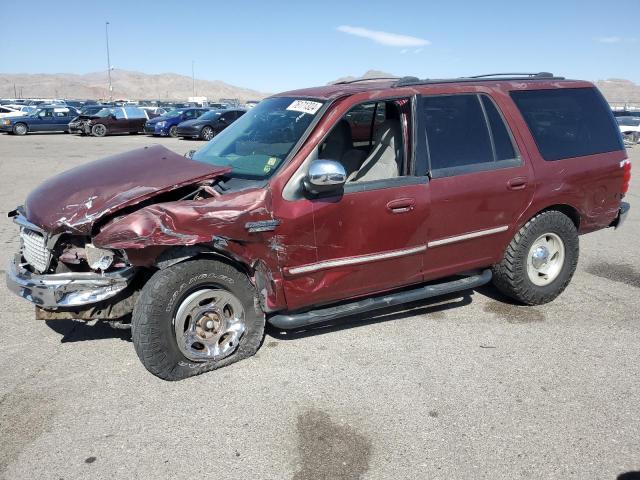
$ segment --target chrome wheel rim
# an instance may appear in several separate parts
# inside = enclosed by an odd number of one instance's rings
[[[214,135],[213,134],[213,130],[209,127],[205,127],[203,130],[203,138],[208,141],[212,139]]]
[[[551,283],[557,278],[561,271],[564,264],[565,256],[565,249],[564,244],[560,237],[554,233],[545,233],[536,239],[529,250],[527,258],[527,274],[532,283],[538,286],[545,286]]]
[[[177,310],[174,320],[174,328],[177,344],[182,354],[191,361],[200,361],[219,360],[230,355],[237,349],[240,340],[246,329],[244,310],[239,299],[229,291],[223,289],[208,288],[195,291],[186,297]]]

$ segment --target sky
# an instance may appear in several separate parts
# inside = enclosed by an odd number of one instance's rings
[[[107,70],[105,24],[109,20],[111,65],[117,69],[156,73],[172,72],[190,76],[193,60],[196,78],[217,80],[270,93],[322,84],[347,75],[360,75],[370,69],[423,78],[439,78],[498,72],[526,72],[549,71],[557,75],[590,80],[625,78],[640,84],[640,29],[633,13],[640,1],[631,0],[622,7],[603,1],[540,0],[525,2],[503,1],[356,0],[291,1],[247,0],[217,1],[119,1],[95,2],[31,0],[27,2],[0,1],[0,73],[86,73]]]

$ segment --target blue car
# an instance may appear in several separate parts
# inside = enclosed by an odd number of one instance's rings
[[[160,116],[147,121],[144,128],[145,133],[153,135],[177,137],[177,125],[184,121],[196,119],[209,110],[208,108],[178,108],[170,111]]]
[[[12,116],[3,118],[0,123],[0,131],[20,135],[24,135],[30,132],[46,132],[59,131],[68,132],[68,125],[71,120],[78,115],[78,111],[74,107],[62,106],[45,105],[39,107],[31,114],[24,116]]]

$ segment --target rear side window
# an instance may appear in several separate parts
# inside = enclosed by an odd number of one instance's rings
[[[422,113],[426,132],[426,143],[432,177],[441,177],[519,165],[520,161],[517,155],[509,132],[499,112],[491,99],[483,95],[469,94],[459,94],[455,95],[431,96],[423,96]]]
[[[524,118],[543,158],[550,161],[615,151],[624,149],[620,133],[605,99],[593,88],[573,88],[567,89],[532,90],[512,91],[511,96]]]

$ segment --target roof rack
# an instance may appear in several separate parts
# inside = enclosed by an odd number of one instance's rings
[[[398,87],[414,85],[446,83],[471,82],[476,82],[481,80],[494,78],[502,80],[564,80],[564,77],[557,77],[548,72],[539,72],[535,73],[496,73],[454,78],[446,79],[421,79],[409,76],[398,79],[398,81],[394,83],[393,87]]]
[[[400,80],[401,78],[396,76],[394,77],[377,77],[365,78],[361,78],[350,80],[346,80],[333,83],[333,85],[337,85],[350,84],[369,81],[392,80]]]

